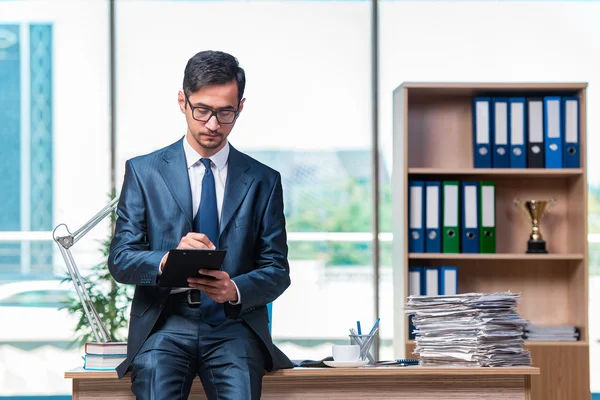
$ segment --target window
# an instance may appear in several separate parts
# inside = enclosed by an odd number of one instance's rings
[[[320,359],[330,355],[332,342],[349,342],[348,331],[360,318],[365,326],[374,323],[372,268],[369,233],[371,229],[370,160],[370,92],[369,3],[365,1],[239,2],[218,2],[128,1],[117,3],[118,95],[118,176],[121,180],[125,159],[158,149],[182,137],[186,131],[185,122],[176,103],[177,91],[181,89],[185,64],[195,52],[205,49],[217,49],[229,52],[238,58],[247,75],[245,108],[229,138],[232,145],[282,173],[289,242],[292,286],[273,304],[272,332],[276,342],[291,359]],[[227,29],[223,29],[223,18],[204,18],[202,24],[197,23],[197,15],[227,17]],[[151,27],[146,23],[150,19],[157,22]]]
[[[34,2],[26,1],[0,2],[0,144],[0,174],[3,178],[0,188],[0,273],[0,359],[10,367],[1,371],[0,397],[8,395],[55,394],[70,393],[71,386],[55,365],[81,365],[81,350],[68,348],[75,323],[60,308],[73,288],[67,283],[59,285],[61,279],[68,273],[52,239],[51,231],[57,223],[64,222],[75,228],[86,221],[107,203],[110,172],[108,105],[108,1],[72,1],[55,0]],[[100,228],[87,235],[74,253],[83,272],[101,258],[95,239],[102,238],[105,231]],[[44,287],[46,281],[53,281],[59,289]],[[37,381],[37,385],[22,385],[23,379]],[[25,288],[7,294],[16,284]],[[23,358],[23,351],[27,351],[30,357]]]
[[[5,306],[37,307],[43,307],[58,308],[64,305],[68,299],[68,291],[54,291],[38,290],[36,291],[31,291],[12,295],[5,299],[0,299],[0,307]]]

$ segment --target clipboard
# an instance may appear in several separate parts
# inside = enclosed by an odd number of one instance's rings
[[[220,270],[226,254],[226,250],[192,249],[171,249],[169,253],[166,263],[158,281],[158,286],[163,287],[189,287],[187,280],[190,277],[202,277],[210,279],[215,279],[214,277],[198,273],[200,269]]]

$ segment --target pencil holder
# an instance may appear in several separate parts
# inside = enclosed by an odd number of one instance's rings
[[[362,334],[364,335],[351,334],[349,335],[351,344],[358,344],[360,347],[360,360],[368,360],[370,364],[376,364],[375,350],[377,347],[379,338],[378,335],[378,329],[372,334]]]

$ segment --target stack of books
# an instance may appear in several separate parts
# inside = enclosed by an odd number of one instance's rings
[[[413,316],[415,340],[415,349],[413,353],[419,356],[419,364],[423,366],[456,366],[479,367],[510,366],[531,366],[531,357],[529,351],[524,348],[525,343],[523,338],[524,326],[528,323],[515,310],[521,295],[508,292],[499,293],[473,293],[453,295],[429,296],[409,296],[406,306],[406,313]]]
[[[85,352],[83,368],[87,370],[113,370],[125,360],[127,355],[127,342],[107,342],[105,343],[91,342],[86,343],[84,348]]]
[[[536,325],[529,323],[525,326],[524,339],[532,341],[579,341],[579,331],[577,327],[572,325],[556,326],[550,326]]]

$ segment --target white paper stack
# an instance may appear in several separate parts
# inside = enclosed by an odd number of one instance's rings
[[[521,295],[508,292],[494,293],[472,293],[442,296],[409,296],[405,313],[414,315],[413,320],[416,346],[414,353],[419,356],[421,366],[531,366],[531,355],[524,347],[523,331],[527,322],[515,311]]]
[[[579,333],[578,328],[572,325],[556,326],[550,326],[536,325],[529,323],[525,326],[524,338],[527,340],[536,341],[577,341],[579,338]]]

